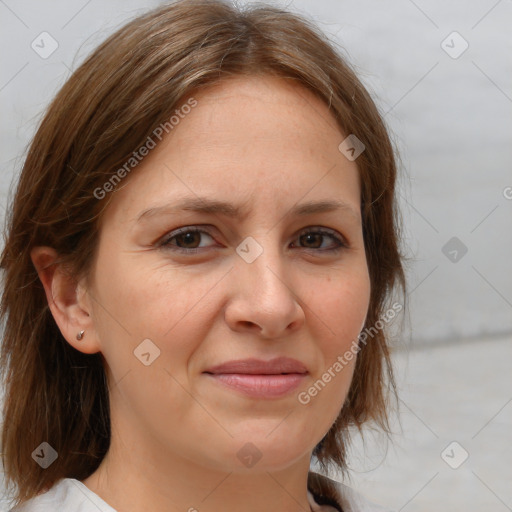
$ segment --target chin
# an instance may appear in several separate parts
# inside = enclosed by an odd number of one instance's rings
[[[225,470],[240,473],[254,472],[259,473],[280,471],[286,469],[301,459],[307,457],[308,462],[314,447],[307,439],[301,440],[297,434],[289,433],[280,435],[271,429],[263,434],[257,435],[238,436],[230,441],[231,450],[226,450],[224,459],[226,466]]]

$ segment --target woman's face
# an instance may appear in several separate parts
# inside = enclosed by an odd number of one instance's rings
[[[351,381],[355,359],[344,358],[363,326],[369,303],[370,286],[360,218],[360,191],[357,166],[337,149],[348,134],[341,134],[326,105],[306,90],[276,78],[237,77],[193,96],[198,102],[117,188],[101,227],[100,241],[87,297],[93,330],[84,336],[90,340],[93,335],[107,363],[110,385],[113,434],[135,453],[157,464],[181,458],[203,466],[229,471],[283,469],[309,454],[335,421],[344,401]],[[247,359],[259,360],[263,366],[242,363],[215,370],[218,365]],[[291,364],[264,365],[276,358],[293,358]],[[324,208],[326,202],[341,206]]]

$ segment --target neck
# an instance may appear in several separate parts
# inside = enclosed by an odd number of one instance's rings
[[[82,482],[113,508],[123,512],[140,512],[150,510],[154,512],[182,511],[193,512],[217,512],[223,510],[238,510],[246,512],[310,512],[310,507],[307,496],[307,484],[310,456],[307,454],[287,468],[276,471],[269,469],[256,470],[256,466],[243,472],[239,470],[232,471],[198,465],[189,460],[157,449],[155,454],[142,453],[136,448],[137,444],[122,443],[123,450],[113,439],[109,451],[97,470]],[[131,447],[128,451],[125,446]]]

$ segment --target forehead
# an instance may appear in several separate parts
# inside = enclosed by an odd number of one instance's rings
[[[194,97],[206,103],[213,103],[227,101],[234,98],[269,103],[278,103],[283,106],[296,106],[301,103],[308,104],[314,109],[322,106],[326,107],[322,100],[296,80],[278,76],[261,74],[263,75],[238,75],[222,79],[197,90]]]
[[[324,134],[329,131],[341,136],[341,131],[326,104],[312,92],[296,81],[279,77],[262,75],[234,77],[217,83],[197,92],[194,96],[197,100],[203,115],[195,118],[197,128],[205,128],[210,138],[215,139],[216,131],[209,128],[216,127],[229,132],[234,136],[239,135],[244,137],[251,136],[264,138],[267,133],[269,138],[275,136],[276,131],[281,131],[280,136],[297,139],[314,137],[313,131],[320,131]]]
[[[197,91],[192,95],[198,105],[181,116],[179,121],[122,183],[109,208],[113,214],[120,209],[131,218],[150,203],[156,204],[173,195],[202,196],[214,195],[215,199],[238,198],[242,201],[264,195],[268,202],[288,202],[294,204],[307,194],[323,194],[343,191],[345,197],[341,199],[358,209],[359,197],[359,178],[356,164],[347,160],[338,150],[338,146],[345,137],[325,103],[301,85],[275,77],[257,76],[231,78]]]

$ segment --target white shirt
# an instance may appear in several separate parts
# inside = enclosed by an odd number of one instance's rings
[[[118,512],[77,479],[65,478],[57,482],[50,490],[31,499],[18,507],[14,508],[9,512],[54,512],[58,511],[73,512]],[[335,499],[342,508],[343,512],[391,512],[368,501],[355,491],[343,484],[320,475],[320,480],[332,483],[336,491]],[[312,512],[337,512],[337,509],[329,505],[319,505],[315,500],[312,493],[308,490],[308,498]]]

